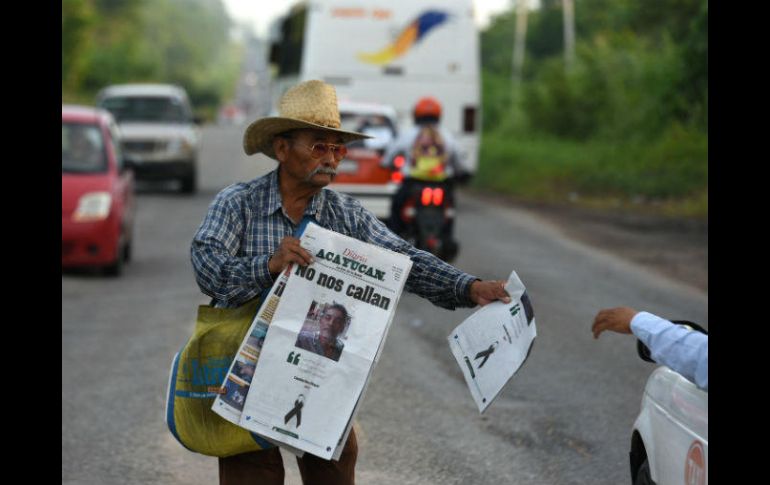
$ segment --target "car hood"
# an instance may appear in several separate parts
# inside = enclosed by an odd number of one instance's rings
[[[197,139],[198,133],[198,129],[196,125],[179,124],[157,123],[141,123],[127,122],[120,124],[120,129],[123,139],[147,139],[170,138],[184,137]]]
[[[76,174],[62,173],[62,215],[65,217],[71,215],[75,210],[81,197],[87,193],[103,191],[112,192],[112,181],[108,174]]]

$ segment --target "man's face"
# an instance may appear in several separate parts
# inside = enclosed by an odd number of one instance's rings
[[[329,308],[322,314],[319,325],[320,325],[320,334],[323,339],[328,340],[333,340],[341,333],[344,328],[345,322],[345,317],[343,312],[336,308]]]
[[[331,183],[336,175],[336,170],[339,163],[331,150],[317,159],[312,156],[312,146],[318,143],[329,143],[339,145],[343,145],[341,136],[331,132],[320,130],[296,130],[287,135],[292,139],[286,141],[285,149],[278,149],[276,153],[282,166],[282,173],[297,184],[311,188],[321,188]]]

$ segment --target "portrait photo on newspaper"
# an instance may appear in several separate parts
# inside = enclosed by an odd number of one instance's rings
[[[335,361],[339,361],[344,347],[344,343],[350,323],[351,317],[344,305],[333,301],[329,303],[320,303],[313,300],[308,311],[306,318],[296,340],[296,347],[307,350]]]

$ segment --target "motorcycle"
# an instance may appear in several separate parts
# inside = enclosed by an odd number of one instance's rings
[[[454,240],[452,232],[455,214],[450,182],[430,182],[413,180],[408,182],[404,202],[399,212],[396,216],[400,218],[400,236],[415,247],[431,253],[447,262],[452,261],[457,255],[460,245]]]

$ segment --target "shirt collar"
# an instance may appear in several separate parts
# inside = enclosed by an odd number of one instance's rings
[[[282,208],[282,200],[279,188],[278,171],[278,167],[267,175],[267,202],[264,207],[264,214],[270,215]],[[322,189],[312,197],[305,210],[304,215],[308,215],[313,217],[319,222],[326,197],[326,190]]]
[[[324,204],[326,197],[326,190],[322,188],[320,191],[313,196],[305,211],[305,215],[308,215],[313,217],[320,222],[320,217],[322,212],[322,208]]]

